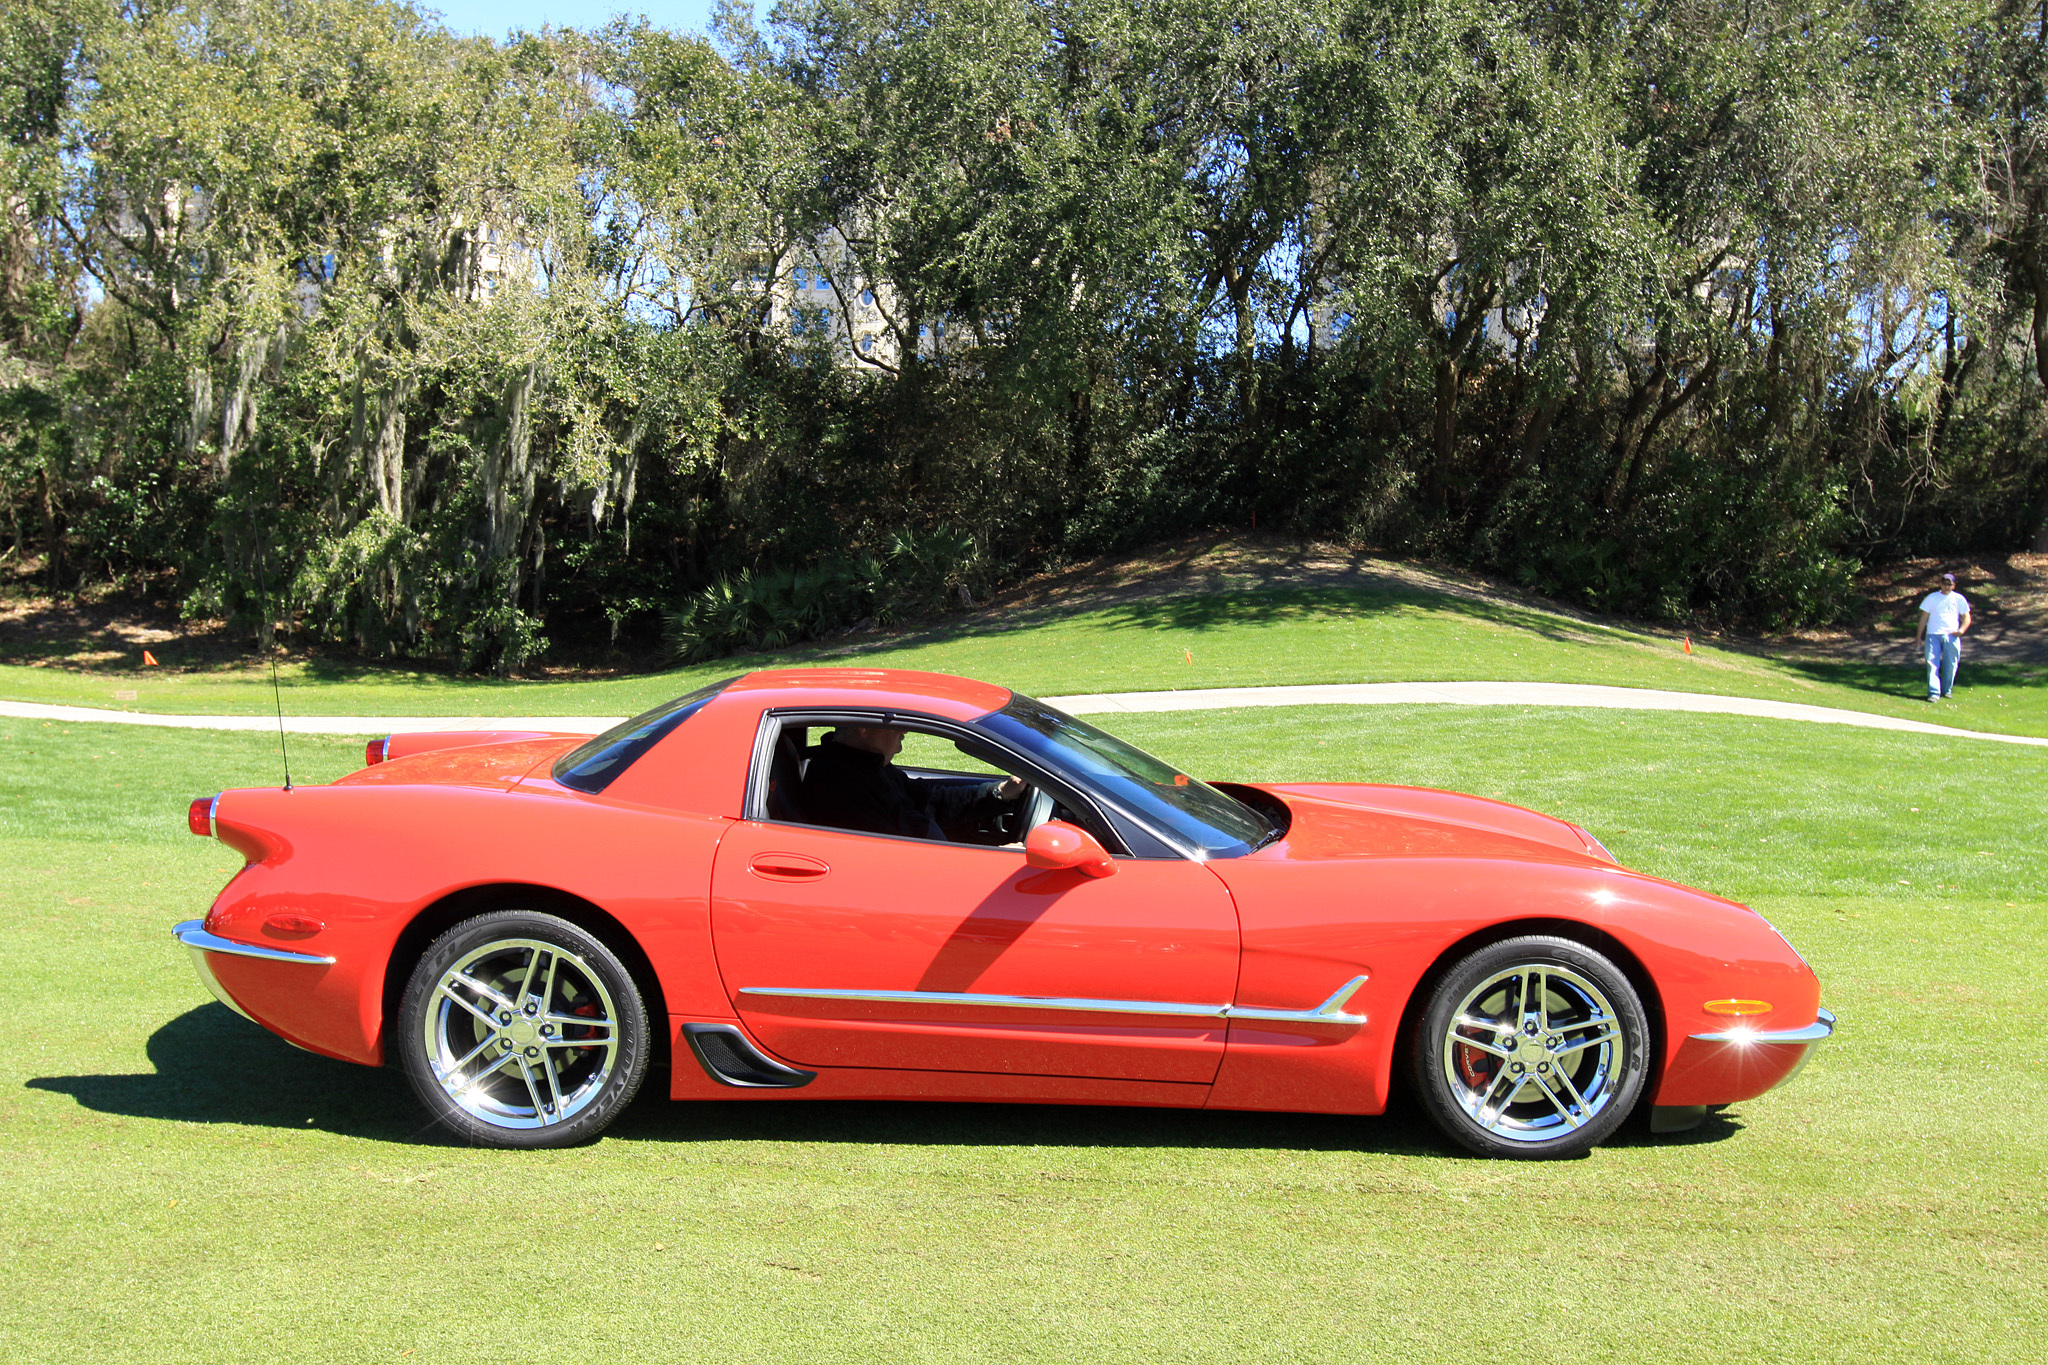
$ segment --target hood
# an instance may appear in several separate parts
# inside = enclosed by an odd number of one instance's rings
[[[522,777],[582,742],[586,736],[550,736],[510,741],[438,748],[388,760],[338,779],[333,785],[401,784],[408,785],[433,784],[481,786],[507,790]]]
[[[1570,822],[1508,804],[1469,795],[1423,788],[1357,784],[1260,785],[1262,789],[1286,804],[1292,817],[1287,836],[1273,847],[1288,857],[1314,859],[1381,856],[1558,858],[1601,866],[1614,865]]]

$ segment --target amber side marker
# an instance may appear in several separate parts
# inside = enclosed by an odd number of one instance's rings
[[[1706,1013],[1727,1017],[1748,1017],[1768,1014],[1772,1008],[1770,1002],[1748,999],[1722,999],[1706,1002],[1702,1007]]]

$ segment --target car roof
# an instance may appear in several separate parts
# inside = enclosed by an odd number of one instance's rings
[[[727,686],[725,695],[771,692],[783,694],[763,701],[766,706],[843,706],[863,709],[912,710],[959,720],[973,719],[1006,706],[1014,694],[1002,686],[946,674],[908,670],[843,668],[771,669],[744,675]]]

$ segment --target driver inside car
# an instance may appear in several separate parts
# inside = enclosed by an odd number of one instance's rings
[[[903,749],[904,731],[883,726],[840,726],[827,736],[810,757],[800,788],[803,805],[812,823],[874,833],[942,840],[949,838],[946,829],[988,807],[1016,801],[1029,790],[1023,778],[1012,776],[971,784],[952,783],[909,776],[890,762]]]

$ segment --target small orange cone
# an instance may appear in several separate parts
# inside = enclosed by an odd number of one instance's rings
[[[158,661],[151,652],[145,649],[143,652],[143,666],[148,667],[159,666]]]
[[[1684,652],[1690,656],[1693,652],[1693,647],[1689,636],[1684,638]]]

